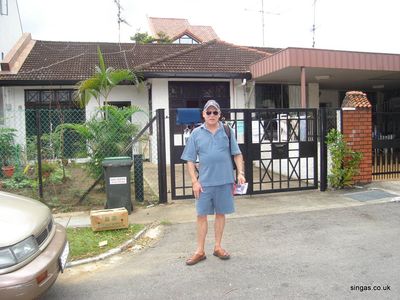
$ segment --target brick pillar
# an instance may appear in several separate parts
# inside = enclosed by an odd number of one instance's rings
[[[363,156],[360,165],[360,173],[353,178],[354,183],[368,183],[372,181],[372,108],[370,103],[367,98],[365,93],[356,91],[346,92],[346,95],[342,105],[343,120],[342,131],[345,139],[352,150],[363,153]]]

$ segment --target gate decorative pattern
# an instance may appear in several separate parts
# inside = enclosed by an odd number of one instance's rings
[[[317,111],[313,109],[221,109],[224,122],[232,128],[244,157],[246,178],[249,183],[248,194],[253,194],[310,189],[316,189],[318,185],[317,134]],[[182,153],[190,130],[198,124],[177,124],[177,110],[170,110],[171,190],[173,199],[192,198],[191,182],[187,172],[185,162],[180,159]]]

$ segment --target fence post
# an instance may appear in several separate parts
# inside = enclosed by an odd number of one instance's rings
[[[135,193],[135,200],[138,202],[143,202],[144,200],[144,192],[143,171],[143,159],[141,154],[136,154],[138,155],[134,155],[134,173]]]
[[[245,147],[246,151],[243,155],[245,172],[246,180],[249,184],[248,186],[248,190],[247,194],[249,194],[249,195],[253,194],[253,176],[252,167],[251,152],[246,149],[252,149],[248,147]],[[252,145],[252,124],[251,111],[245,108],[244,113],[244,144],[247,145]]]
[[[319,130],[320,134],[320,191],[326,191],[327,187],[327,145],[325,140],[327,132],[326,133],[327,125],[327,119],[326,110],[322,108],[321,107],[319,111],[320,113],[320,126]]]
[[[156,112],[157,136],[157,147],[158,167],[159,173],[158,177],[159,197],[159,203],[167,203],[167,182],[166,161],[166,157],[165,124],[165,109],[157,109]]]
[[[38,185],[39,191],[39,196],[42,200],[43,196],[43,190],[42,171],[41,151],[41,127],[40,110],[38,109],[35,110],[36,115],[36,119],[37,139],[37,153],[38,169],[38,173],[39,187]]]

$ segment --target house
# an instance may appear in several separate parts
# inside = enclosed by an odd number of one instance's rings
[[[18,6],[16,0],[0,0],[0,60],[3,60],[7,54],[18,40],[23,33]]]
[[[141,72],[146,83],[139,88],[129,85],[122,85],[115,88],[110,95],[110,101],[118,106],[139,105],[150,114],[159,108],[169,109],[182,107],[191,108],[202,107],[207,99],[214,98],[225,108],[252,108],[339,107],[346,91],[356,89],[366,92],[373,105],[373,110],[400,110],[400,54],[371,53],[297,48],[280,49],[247,47],[230,44],[220,40],[213,40],[198,44],[152,44],[142,45],[131,43],[122,43],[57,42],[33,40],[29,34],[24,34],[6,58],[1,62],[0,83],[0,114],[5,116],[0,121],[6,126],[18,128],[21,118],[15,118],[26,108],[45,107],[51,109],[69,108],[73,106],[72,97],[75,83],[91,76],[98,61],[96,48],[100,47],[107,65],[112,67],[134,69]],[[93,99],[78,118],[88,118],[94,110],[97,104]]]
[[[157,38],[159,33],[162,33],[169,37],[174,43],[183,44],[196,44],[211,41],[211,40],[220,39],[211,26],[195,25],[190,24],[187,19],[171,18],[162,18],[148,17],[148,23],[151,35]]]

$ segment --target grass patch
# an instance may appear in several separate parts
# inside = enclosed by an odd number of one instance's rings
[[[167,220],[162,220],[160,223],[160,225],[164,225],[167,226],[172,225],[172,222]]]
[[[70,260],[73,261],[79,259],[96,256],[120,245],[126,241],[134,237],[134,235],[144,228],[144,225],[140,224],[132,224],[126,229],[109,230],[107,231],[93,232],[91,228],[67,228],[67,236],[70,246]],[[107,246],[99,248],[99,242],[107,240]]]

